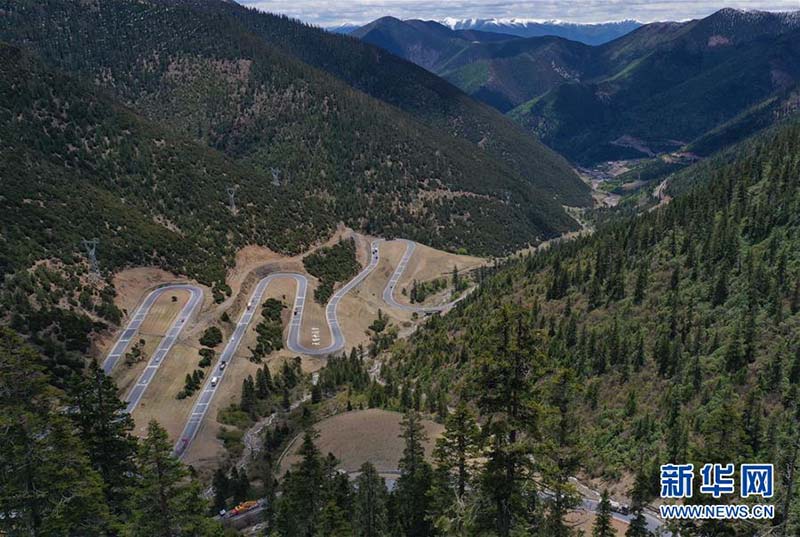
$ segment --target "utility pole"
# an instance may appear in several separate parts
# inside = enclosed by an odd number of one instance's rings
[[[100,274],[99,267],[96,255],[96,250],[99,243],[99,239],[95,238],[88,240],[83,238],[82,242],[89,260],[90,268],[90,280],[97,282],[100,278]]]
[[[236,214],[235,196],[236,192],[236,187],[227,187],[227,191],[229,198],[229,207],[232,214]]]

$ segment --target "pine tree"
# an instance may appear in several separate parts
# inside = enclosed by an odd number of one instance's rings
[[[230,481],[225,471],[221,468],[217,468],[213,476],[212,485],[214,492],[214,497],[213,512],[218,513],[226,508],[227,499],[230,495]]]
[[[133,468],[133,460],[136,453],[137,445],[135,438],[130,433],[134,427],[132,417],[125,411],[127,405],[119,399],[116,385],[110,377],[101,369],[96,360],[92,360],[86,373],[72,389],[72,411],[70,415],[77,426],[82,443],[86,446],[91,465],[100,475],[103,480],[107,502],[112,511],[118,514],[125,510],[126,488],[129,483]]]
[[[470,382],[477,396],[476,404],[482,415],[494,417],[482,429],[482,441],[487,447],[486,462],[481,473],[479,487],[484,498],[481,502],[482,507],[478,515],[478,523],[492,530],[501,537],[508,537],[515,528],[525,532],[534,521],[534,513],[530,506],[537,504],[536,492],[532,486],[522,487],[523,483],[532,484],[532,455],[531,442],[523,441],[523,432],[533,437],[538,435],[537,424],[531,398],[532,378],[545,357],[539,349],[540,340],[525,324],[523,312],[505,308],[490,330],[496,335],[497,347],[495,351],[479,356]]]
[[[402,432],[400,436],[404,441],[404,448],[403,455],[399,462],[400,476],[397,481],[397,487],[394,494],[398,507],[399,522],[401,534],[407,537],[430,535],[434,532],[427,515],[430,503],[429,493],[432,480],[432,471],[424,456],[424,446],[427,436],[417,413],[413,411],[408,411],[401,421]]]
[[[644,514],[644,507],[647,499],[649,486],[647,477],[642,468],[640,468],[636,475],[635,482],[630,494],[632,499],[631,512],[632,518],[626,533],[626,537],[650,537],[650,532],[648,531],[647,520]]]
[[[42,358],[9,329],[0,327],[0,434],[0,512],[15,515],[0,517],[0,533],[38,537],[68,535],[92,537],[107,535],[113,521],[106,506],[100,475],[94,469],[72,421],[64,415],[63,394],[49,385],[49,379],[40,365]]]
[[[353,537],[353,530],[345,512],[341,508],[335,501],[329,500],[322,509],[319,519],[319,525],[315,537]]]
[[[356,487],[353,523],[354,534],[358,537],[382,537],[386,535],[388,530],[387,509],[387,495],[385,483],[371,463],[365,462],[360,469],[360,473],[356,480]]]
[[[242,469],[235,472],[232,477],[230,485],[233,498],[233,503],[237,504],[245,501],[248,499],[250,492],[250,482],[245,468]]]
[[[649,268],[647,262],[641,263],[637,272],[633,299],[636,304],[640,304],[644,300],[648,282],[648,270]]]
[[[546,527],[548,534],[555,537],[570,535],[570,530],[564,519],[568,512],[579,504],[580,496],[570,479],[579,469],[582,457],[581,436],[575,405],[576,383],[571,369],[559,369],[554,371],[548,383],[545,395],[547,410],[543,419],[542,430],[543,440],[537,448],[537,458],[543,483],[552,496],[546,501],[547,507]]]
[[[592,532],[592,537],[615,537],[616,533],[611,523],[612,521],[612,516],[611,505],[608,490],[604,490],[601,496],[596,515]]]
[[[277,482],[275,478],[272,456],[269,451],[265,449],[263,465],[263,495],[265,502],[264,520],[267,524],[267,529],[272,529],[275,523],[276,503],[276,492]]]
[[[267,399],[270,394],[270,389],[267,377],[264,370],[268,367],[264,366],[263,368],[259,368],[256,373],[255,386],[256,396],[260,399]]]
[[[443,470],[448,477],[452,488],[458,497],[462,497],[473,478],[473,470],[472,463],[479,455],[479,436],[480,432],[474,414],[463,400],[457,405],[454,412],[448,416],[445,422],[445,431],[437,441],[434,451],[435,462],[438,470]]]
[[[252,376],[248,375],[249,376],[242,381],[242,388],[240,402],[240,407],[243,411],[251,413],[255,409],[256,399],[256,395],[254,383]]]
[[[314,536],[319,528],[320,514],[324,506],[325,473],[322,460],[319,451],[314,443],[317,433],[312,430],[307,430],[304,435],[303,440],[298,452],[300,459],[284,477],[282,485],[282,495],[279,500],[276,518],[276,527],[281,535],[287,537],[307,537]]]
[[[132,515],[125,527],[125,535],[132,537],[178,537],[184,535],[191,535],[201,537],[221,537],[223,532],[219,525],[205,516],[208,508],[201,496],[199,484],[188,479],[189,474],[185,467],[171,455],[172,449],[166,432],[155,420],[148,423],[148,433],[141,443],[136,460],[137,482],[130,494]]]
[[[723,268],[719,273],[713,287],[713,290],[711,300],[712,305],[716,306],[724,304],[728,296],[727,279],[727,271]]]

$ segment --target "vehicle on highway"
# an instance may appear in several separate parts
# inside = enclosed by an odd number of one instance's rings
[[[624,515],[628,515],[630,512],[630,508],[627,504],[623,504],[617,501],[611,500],[610,502],[611,510]]]
[[[223,516],[229,517],[233,517],[244,513],[253,509],[259,505],[259,502],[256,500],[250,500],[241,503],[236,506],[229,511]]]
[[[227,362],[226,361],[222,361],[221,363],[220,361],[220,365],[219,367],[220,371],[224,370],[227,364]]]
[[[211,380],[211,387],[216,387],[218,383],[219,379],[219,377],[213,377]]]

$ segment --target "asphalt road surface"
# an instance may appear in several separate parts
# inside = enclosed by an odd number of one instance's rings
[[[648,532],[654,533],[663,526],[663,521],[657,517],[652,515],[645,511],[644,514],[646,520]],[[598,511],[600,501],[587,498],[583,498],[581,506],[586,510],[595,513]],[[633,516],[624,514],[612,510],[612,517],[629,524],[633,520]],[[671,537],[672,533],[662,530],[664,537]]]
[[[371,274],[380,262],[380,239],[371,242],[369,263],[351,280],[335,292],[326,306],[325,314],[330,336],[330,343],[324,347],[306,347],[300,343],[300,333],[308,287],[308,280],[304,275],[295,273],[274,273],[259,281],[238,321],[233,333],[224,348],[217,363],[212,370],[195,402],[183,431],[174,449],[176,455],[182,456],[196,436],[217,389],[223,381],[228,364],[233,358],[262,301],[267,287],[271,281],[280,278],[290,278],[296,282],[297,288],[286,343],[287,350],[301,354],[323,356],[344,349],[345,339],[338,320],[337,309],[341,299]],[[127,396],[128,405],[126,410],[130,413],[135,409],[162,362],[174,344],[188,320],[202,302],[202,290],[198,287],[185,284],[176,284],[159,288],[150,293],[136,312],[104,362],[104,370],[109,374],[135,335],[154,302],[165,292],[179,290],[189,290],[191,297],[160,343],[142,374]],[[404,310],[427,313],[441,311],[450,307],[458,301],[435,307],[420,307],[401,304],[394,300],[393,291],[407,267],[415,248],[415,242],[400,239],[406,244],[406,250],[383,293],[383,299],[389,306]]]
[[[247,330],[263,299],[264,292],[271,281],[281,278],[289,278],[295,280],[297,287],[286,345],[287,349],[293,352],[309,355],[327,355],[344,348],[345,341],[337,316],[337,308],[340,301],[345,295],[365,279],[376,267],[379,260],[378,241],[373,241],[370,251],[370,261],[366,267],[332,296],[326,307],[326,319],[331,336],[331,344],[322,348],[307,348],[300,343],[300,331],[305,303],[307,296],[308,280],[304,275],[293,273],[274,273],[260,280],[248,301],[247,305],[211,374],[207,379],[192,409],[190,416],[180,437],[174,448],[174,453],[179,457],[184,454],[196,436],[198,431],[217,389],[223,381],[227,366],[234,356]]]
[[[228,364],[236,352],[263,299],[264,294],[270,282],[281,277],[295,280],[297,287],[286,344],[287,349],[293,352],[309,355],[327,355],[342,349],[346,343],[337,317],[337,307],[342,298],[365,279],[378,266],[380,239],[371,243],[369,263],[362,271],[333,295],[326,307],[326,319],[331,336],[331,343],[323,348],[308,348],[300,343],[300,332],[308,287],[308,280],[304,275],[295,273],[274,273],[259,281],[238,321],[233,333],[196,401],[180,438],[174,448],[174,454],[179,457],[183,456],[196,436],[218,387],[222,383]],[[199,287],[187,284],[173,284],[156,289],[149,294],[138,308],[103,363],[105,374],[110,374],[141,326],[155,301],[166,292],[182,290],[189,291],[190,297],[158,346],[144,371],[126,398],[128,402],[127,412],[132,412],[138,404],[150,382],[190,318],[202,303],[203,293]],[[394,290],[406,269],[416,246],[412,241],[398,239],[406,244],[406,250],[383,292],[383,300],[391,307],[407,311],[428,313],[441,311],[451,307],[464,298],[466,294],[455,301],[439,306],[413,306],[399,303],[394,298]],[[646,513],[648,529],[653,532],[664,524],[656,517]],[[584,498],[581,507],[593,512],[597,511],[598,504],[596,500]],[[613,517],[626,522],[632,520],[630,516],[614,512]]]
[[[106,358],[103,363],[103,368],[106,374],[110,374],[125,351],[129,343],[136,335],[142,323],[155,301],[164,293],[184,290],[189,291],[190,297],[156,349],[144,370],[135,384],[125,398],[127,402],[126,411],[131,414],[140,401],[149,384],[185,326],[188,320],[196,311],[203,301],[203,291],[199,287],[187,284],[174,284],[158,288],[151,292],[137,309],[132,318]]]
[[[404,239],[397,239],[406,244],[406,249],[400,261],[383,291],[383,300],[391,307],[407,311],[422,313],[433,313],[445,310],[453,306],[467,296],[467,292],[454,301],[438,306],[417,306],[402,304],[396,301],[394,297],[395,289],[402,276],[406,269],[416,247],[416,243],[412,241]]]

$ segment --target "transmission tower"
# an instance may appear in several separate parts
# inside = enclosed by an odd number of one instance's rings
[[[229,197],[229,203],[230,211],[234,214],[236,213],[235,196],[236,192],[236,188],[234,187],[229,187],[226,189]]]
[[[88,240],[83,238],[82,242],[89,260],[90,268],[90,278],[95,281],[99,280],[100,275],[99,266],[96,255],[96,250],[99,243],[99,239],[95,238]]]

